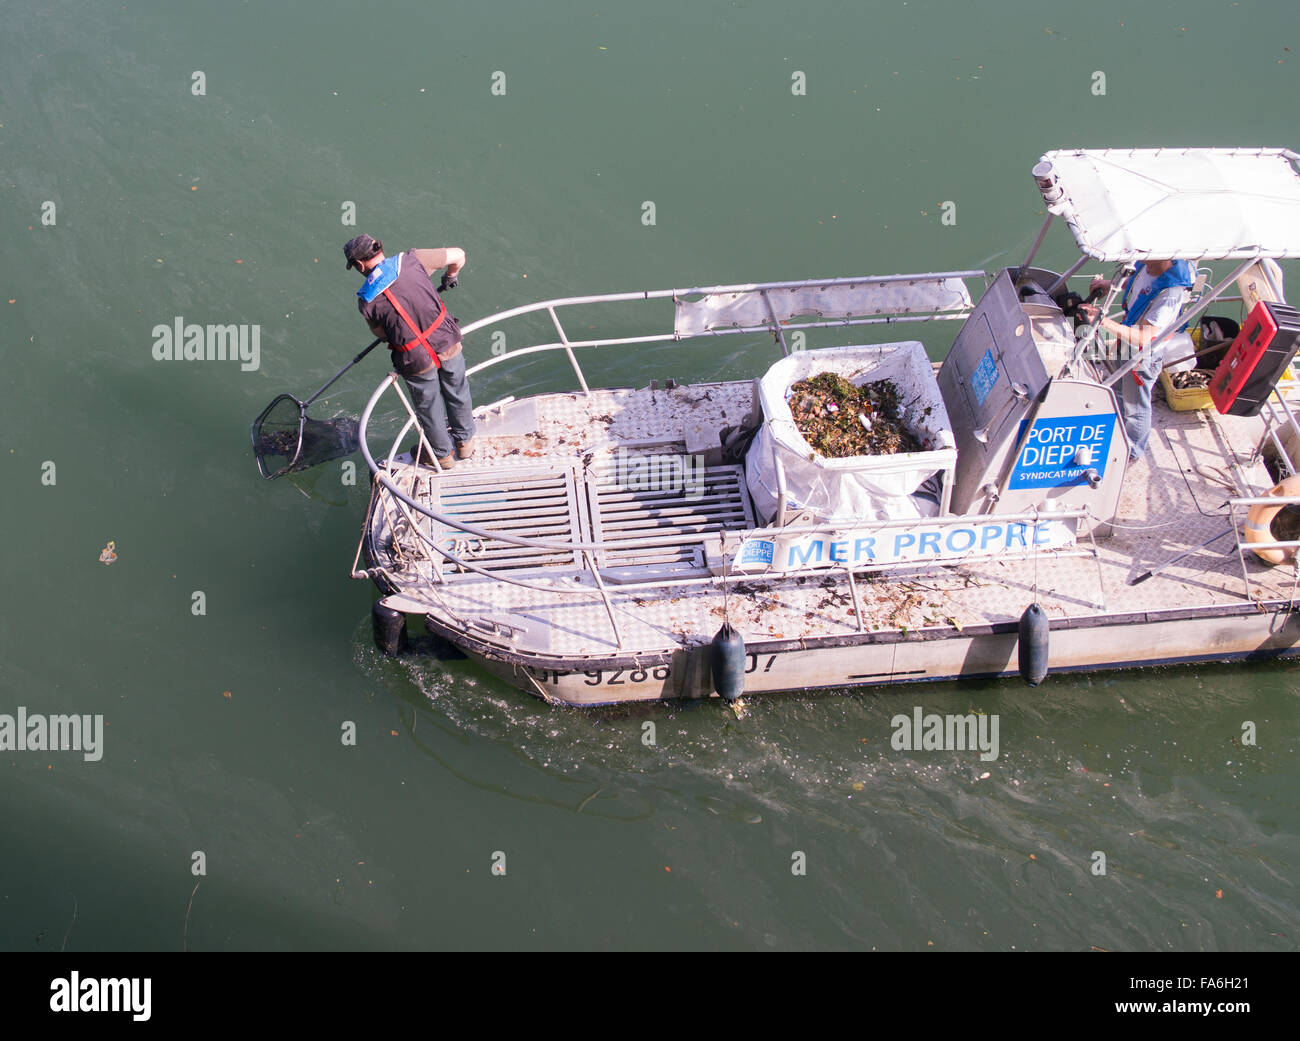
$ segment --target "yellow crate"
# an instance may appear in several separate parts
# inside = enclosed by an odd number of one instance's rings
[[[1293,362],[1285,371],[1278,381],[1276,389],[1285,400],[1290,401],[1300,399],[1300,376],[1297,372],[1297,365]]]
[[[1174,386],[1168,372],[1162,371],[1160,377],[1160,381],[1164,391],[1166,400],[1170,408],[1175,411],[1188,411],[1209,408],[1213,406],[1208,387],[1180,389]]]

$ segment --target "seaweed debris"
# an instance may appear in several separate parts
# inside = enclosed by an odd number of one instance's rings
[[[838,458],[915,452],[923,449],[922,443],[903,425],[899,391],[892,381],[883,379],[856,386],[844,377],[834,373],[821,373],[792,384],[789,395],[789,405],[797,428],[814,451],[825,457]]]

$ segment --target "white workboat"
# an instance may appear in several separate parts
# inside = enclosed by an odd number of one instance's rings
[[[1300,479],[1291,483],[1300,435],[1285,383],[1251,408],[1171,409],[1157,391],[1148,453],[1134,464],[1115,395],[1130,366],[1077,335],[1061,297],[1089,259],[1116,275],[1143,258],[1187,259],[1199,274],[1184,313],[1161,334],[1171,342],[1216,301],[1232,315],[1285,310],[1275,259],[1300,256],[1300,179],[1295,152],[1272,149],[1053,151],[1033,171],[1049,211],[1028,258],[1017,268],[704,287],[559,299],[511,309],[464,326],[466,346],[522,317],[547,315],[557,338],[491,357],[470,370],[476,397],[490,391],[492,367],[538,352],[563,351],[572,365],[573,384],[477,408],[476,453],[447,471],[412,465],[403,449],[418,430],[399,379],[390,374],[372,394],[361,419],[361,446],[374,479],[354,576],[376,583],[375,638],[388,653],[403,650],[409,615],[511,684],[555,702],[583,705],[1020,674],[1037,683],[1044,673],[1300,654],[1295,546],[1269,533],[1271,515],[1300,499]],[[924,448],[906,455],[828,461],[807,450],[780,393],[799,375],[833,370],[859,383],[888,375],[903,387]],[[578,360],[581,350],[635,351],[638,344],[677,341],[771,331],[785,357],[757,359],[753,381],[590,389]],[[648,307],[656,300],[671,318],[639,335],[569,340],[561,313]],[[1031,266],[1051,222],[1058,217],[1069,225],[1082,256],[1063,274]],[[947,320],[963,324],[938,371],[924,360],[924,332]],[[377,409],[408,418],[397,436],[374,453],[368,434]],[[802,352],[800,331],[842,329],[846,346]],[[751,415],[752,441],[721,437]]]

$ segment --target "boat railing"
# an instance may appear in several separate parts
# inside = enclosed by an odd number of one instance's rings
[[[537,302],[499,312],[462,326],[462,337],[525,315],[547,313],[558,340],[496,353],[467,370],[471,376],[493,366],[531,354],[564,350],[584,393],[591,392],[574,350],[684,340],[699,337],[770,332],[787,355],[791,350],[784,337],[787,332],[811,329],[965,319],[971,308],[968,296],[956,306],[923,306],[926,292],[953,283],[978,278],[988,284],[988,273],[977,270],[901,275],[848,277],[753,283],[567,297]],[[673,331],[643,335],[570,340],[558,314],[563,308],[669,299],[676,309]],[[873,298],[892,292],[895,300],[910,287],[915,289],[916,308],[892,312],[886,308],[827,318],[829,307],[857,297],[869,305]],[[723,297],[739,300],[748,296],[755,306],[729,324],[700,322],[690,309]],[[824,309],[809,294],[826,294]],[[763,316],[761,321],[744,320],[756,310]],[[817,320],[795,321],[795,315],[813,315]]]
[[[965,319],[972,309],[966,279],[982,279],[986,287],[990,278],[985,271],[969,270],[898,275],[847,277],[723,285],[556,298],[508,309],[462,326],[462,338],[516,318],[546,312],[559,339],[497,353],[467,370],[471,376],[503,362],[542,352],[564,351],[585,394],[591,392],[574,350],[760,332],[770,332],[788,355],[785,333],[805,329]],[[428,456],[433,453],[394,374],[389,373],[375,389],[362,414],[359,431],[360,447],[370,471],[399,501],[404,497],[389,478],[402,441],[413,429]],[[558,315],[563,308],[651,300],[671,300],[675,308],[672,332],[645,335],[570,340]],[[385,456],[387,475],[369,448],[370,423],[379,399],[391,388],[408,416]],[[490,537],[522,547],[555,549],[557,544],[496,533]],[[601,550],[602,544],[564,543],[566,550]],[[446,518],[438,522],[481,536],[477,531]],[[508,398],[475,410],[482,414],[513,399]],[[554,392],[563,388],[538,388],[539,393]],[[427,512],[409,498],[406,504]],[[803,315],[817,320],[797,321]]]
[[[1262,553],[1276,551],[1281,552],[1283,560],[1289,559],[1293,569],[1292,606],[1297,602],[1297,593],[1300,589],[1300,540],[1288,540],[1252,541],[1246,538],[1237,538],[1236,549],[1246,590],[1246,598],[1253,601],[1257,597],[1253,590],[1245,555],[1247,551]],[[1257,506],[1266,506],[1280,509],[1286,507],[1300,507],[1300,496],[1234,496],[1227,501],[1234,531],[1245,532],[1250,528],[1248,516],[1239,516],[1238,510],[1248,511]]]
[[[991,277],[982,270],[765,282],[565,297],[536,302],[495,313],[461,327],[462,338],[513,319],[546,312],[559,340],[497,352],[495,336],[492,355],[466,370],[470,377],[498,364],[539,353],[563,350],[585,395],[591,391],[574,350],[694,339],[702,337],[767,332],[774,336],[786,355],[792,350],[785,340],[785,333],[810,329],[966,319],[973,307],[965,280],[981,278],[986,288]],[[667,299],[675,305],[673,331],[643,335],[570,340],[558,314],[563,308]],[[395,382],[387,377],[377,387],[361,420],[359,435],[367,463],[375,473],[378,469],[367,448],[369,422],[377,398]],[[707,307],[716,301],[718,308],[717,321],[707,321]],[[750,307],[732,307],[728,323],[726,305],[747,303]],[[535,393],[557,392],[568,388],[542,388]],[[815,316],[817,320],[795,321],[803,315]],[[761,321],[750,320],[757,311],[763,316]],[[827,317],[827,310],[842,312]]]

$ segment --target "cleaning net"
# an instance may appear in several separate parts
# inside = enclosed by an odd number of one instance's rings
[[[259,470],[263,477],[269,479],[304,470],[324,462],[352,454],[359,446],[359,420],[346,416],[329,419],[307,418],[299,401],[286,393],[276,398],[255,421],[252,428],[252,442]]]

